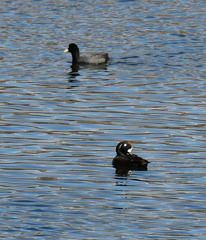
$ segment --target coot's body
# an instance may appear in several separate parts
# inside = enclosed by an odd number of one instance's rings
[[[106,64],[108,62],[109,58],[108,54],[103,52],[92,53],[88,53],[81,56],[80,53],[78,46],[74,43],[70,43],[72,44],[69,44],[68,48],[63,52],[68,53],[70,52],[72,55],[72,61],[73,63],[86,64],[97,64],[95,65],[102,64]]]

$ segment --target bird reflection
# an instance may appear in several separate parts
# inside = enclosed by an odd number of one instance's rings
[[[134,170],[135,171],[146,171],[148,170],[147,166],[142,166],[144,167],[129,168],[130,169],[126,168],[116,168],[116,169],[115,173],[119,176],[131,176]]]
[[[131,176],[132,175],[132,171],[126,168],[127,169],[121,168],[116,168],[116,171],[115,172],[117,176],[128,177],[126,176]]]
[[[78,71],[79,71],[79,64],[78,63],[74,63],[70,66],[71,68],[71,72],[70,70],[69,75],[75,76],[79,76],[80,75]]]
[[[95,65],[85,64],[81,64],[81,68],[83,68],[84,70],[84,68],[94,71],[103,70],[107,70],[107,66],[104,64]],[[80,65],[77,63],[72,63],[71,67],[70,65],[71,71],[70,70],[69,75],[74,76],[78,76],[80,75],[79,71],[80,69]]]

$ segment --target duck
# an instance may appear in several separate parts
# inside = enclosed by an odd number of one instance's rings
[[[149,161],[138,156],[139,155],[132,154],[133,147],[131,143],[127,141],[121,141],[123,142],[119,142],[116,147],[116,154],[117,154],[114,158],[112,162],[113,167],[116,168],[116,172],[120,171],[121,169],[132,170],[147,171],[147,166],[150,162]]]
[[[109,60],[109,58],[108,53],[101,52],[93,53],[88,53],[84,55],[80,56],[80,52],[78,46],[74,43],[70,43],[72,44],[69,44],[68,48],[64,50],[64,53],[71,53],[72,55],[72,61],[73,63],[86,64],[97,64],[95,65],[102,64],[106,64]]]

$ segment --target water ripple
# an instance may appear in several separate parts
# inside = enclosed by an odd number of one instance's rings
[[[204,1],[177,2],[165,1],[117,1],[63,1],[53,2],[49,0],[25,2],[18,0],[14,2],[7,1],[1,2],[1,35],[0,66],[1,98],[0,102],[1,114],[0,118],[1,164],[1,237],[9,239],[48,239],[52,238],[63,239],[116,239],[205,239],[205,151],[205,38],[204,34],[205,20]],[[125,176],[116,175],[111,163],[115,153],[115,145],[122,140],[130,140],[133,144],[135,153],[151,161],[148,172],[134,171]],[[108,66],[85,66],[71,67],[71,56],[63,53],[69,42],[76,42],[82,51],[107,51],[112,59]]]

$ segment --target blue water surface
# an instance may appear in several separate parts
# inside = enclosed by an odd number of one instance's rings
[[[205,47],[206,1],[111,1],[68,1],[62,0],[26,1],[20,0],[12,1],[4,0],[0,5],[1,46],[0,53],[0,83],[1,87],[0,108],[0,143],[0,194],[1,238],[12,239],[128,239],[205,239],[206,215],[205,199],[206,169],[205,152],[206,138],[205,129],[206,109],[205,98],[206,82],[206,52]],[[126,176],[116,175],[112,163],[117,142],[128,139],[134,146],[133,152],[150,161],[147,172],[134,171]],[[71,55],[62,53],[71,41],[77,43],[82,53],[93,51],[107,51],[111,59],[108,66],[81,66],[73,72]]]

